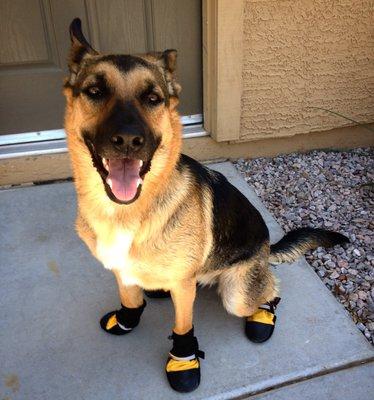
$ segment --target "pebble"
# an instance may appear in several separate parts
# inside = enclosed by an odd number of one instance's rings
[[[361,323],[359,323],[356,325],[359,330],[363,332],[364,330],[365,332],[365,326],[364,324],[360,322]]]
[[[357,293],[352,293],[351,295],[350,293],[349,299],[355,302],[359,299],[357,298],[359,298]]]
[[[339,277],[339,273],[336,271],[334,271],[331,275],[330,273],[330,278],[333,279],[337,279]]]
[[[374,150],[367,148],[362,148],[343,152],[333,151],[314,151],[303,154],[294,153],[273,158],[240,159],[234,164],[250,186],[254,187],[256,193],[286,231],[304,226],[332,229],[348,236],[351,242],[348,246],[342,247],[338,246],[328,249],[319,248],[306,254],[306,259],[324,283],[347,309],[355,321],[360,320],[357,326],[371,343],[374,343],[374,256],[373,252],[374,234],[374,191],[373,187],[374,177]]]
[[[349,264],[348,263],[346,260],[338,260],[338,262],[337,263],[340,268],[347,268]]]
[[[374,322],[370,322],[367,324],[367,328],[372,331],[374,330]]]
[[[345,294],[346,292],[345,288],[343,286],[339,286],[338,289],[341,294]]]
[[[362,291],[358,291],[358,297],[362,300],[366,300],[367,296],[366,292]]]
[[[357,300],[357,305],[359,309],[363,309],[364,307],[364,302],[360,299]]]

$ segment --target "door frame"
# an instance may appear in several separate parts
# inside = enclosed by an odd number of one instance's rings
[[[220,142],[238,140],[240,135],[241,100],[243,85],[242,73],[243,67],[243,43],[244,33],[243,29],[244,15],[244,0],[203,0],[203,105],[204,127],[214,140]]]

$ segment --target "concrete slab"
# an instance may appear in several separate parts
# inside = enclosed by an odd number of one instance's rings
[[[0,255],[0,286],[1,304],[0,337],[0,398],[49,400],[82,399],[98,400],[137,399],[170,399],[182,397],[169,389],[162,369],[170,346],[167,336],[171,331],[173,311],[169,300],[150,300],[138,329],[126,337],[115,337],[105,334],[97,323],[102,314],[119,306],[114,278],[96,262],[74,232],[75,195],[72,183],[62,183],[0,192]],[[316,373],[373,357],[373,349],[357,330],[347,314],[323,285],[304,260],[292,265],[282,265],[277,268],[277,274],[280,278],[283,298],[278,314],[278,326],[271,340],[263,345],[249,344],[243,333],[242,321],[226,314],[214,290],[199,290],[195,311],[195,327],[201,347],[206,353],[206,360],[202,362],[202,384],[197,391],[189,395],[182,395],[184,399],[227,399],[264,390],[275,385],[304,378]],[[222,171],[247,196],[260,207],[259,201],[230,163],[212,166]],[[273,238],[281,236],[282,231],[262,206],[261,210],[271,229]]]
[[[289,400],[293,399],[312,400],[340,400],[342,399],[357,400],[369,399],[373,397],[374,391],[374,364],[370,363],[365,365],[355,367],[305,381],[300,383],[294,384],[256,396],[248,397],[245,399],[256,400]]]

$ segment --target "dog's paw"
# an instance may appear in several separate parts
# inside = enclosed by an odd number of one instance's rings
[[[204,358],[204,352],[200,351],[198,347],[198,343],[197,339],[194,335],[194,330],[193,327],[190,331],[183,335],[179,335],[174,332],[170,337],[173,341],[173,347],[169,354],[169,355],[166,365],[166,373],[170,386],[175,390],[179,392],[191,392],[199,386],[201,377],[200,368],[200,363],[199,358]]]
[[[115,335],[123,335],[128,333],[132,331],[133,328],[128,328],[118,322],[117,315],[117,311],[112,311],[103,316],[101,320],[100,321],[100,325],[102,329],[108,333]]]
[[[198,358],[194,358],[191,360],[186,361],[176,360],[173,358],[169,358],[166,365],[166,372],[168,381],[171,387],[175,390],[179,392],[190,392],[195,390],[199,386],[201,377],[200,370],[200,363]]]
[[[130,332],[139,324],[140,318],[144,309],[147,303],[144,301],[143,305],[137,308],[128,308],[122,305],[121,309],[119,310],[112,311],[106,314],[101,318],[100,323],[101,328],[106,332],[115,335],[122,335],[126,334]]]
[[[255,343],[262,343],[268,340],[272,335],[274,331],[276,319],[275,311],[276,307],[280,300],[280,298],[275,298],[274,300],[263,305],[252,315],[246,318],[245,323],[245,334],[249,340]]]

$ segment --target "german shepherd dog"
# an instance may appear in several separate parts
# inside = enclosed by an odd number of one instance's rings
[[[273,333],[278,292],[275,280],[268,263],[292,262],[308,250],[321,246],[330,246],[348,241],[344,235],[319,229],[304,228],[291,232],[276,244],[270,246],[268,230],[260,214],[248,200],[219,173],[212,171],[190,158],[180,153],[182,128],[177,110],[178,98],[181,89],[175,78],[177,52],[173,50],[140,55],[101,55],[92,48],[83,35],[80,20],[75,18],[70,27],[71,49],[69,60],[69,75],[65,81],[66,110],[65,123],[78,201],[77,232],[95,257],[116,276],[122,308],[107,313],[100,321],[101,327],[108,333],[119,335],[127,334],[137,326],[146,303],[143,297],[143,290],[156,291],[154,295],[170,293],[175,308],[175,324],[172,332],[173,346],[167,358],[166,375],[172,388],[181,392],[193,391],[199,385],[201,352],[193,330],[193,308],[197,283],[205,285],[216,283],[225,308],[229,313],[244,319],[246,337],[255,342],[264,342]]]

